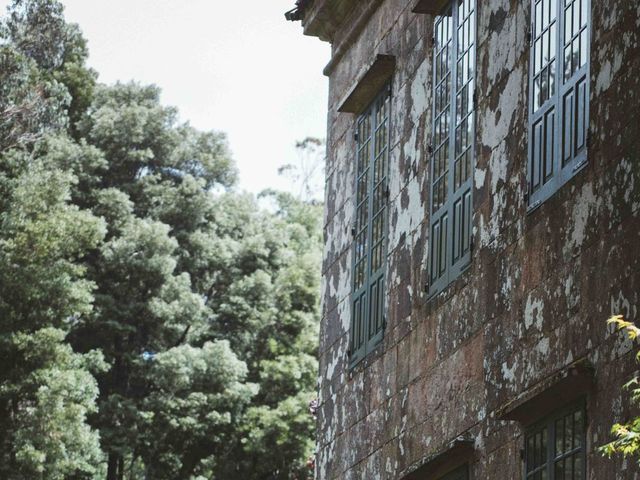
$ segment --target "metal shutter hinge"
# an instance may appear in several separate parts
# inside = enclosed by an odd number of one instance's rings
[[[357,143],[359,140],[359,134],[357,130],[354,133],[354,139]]]

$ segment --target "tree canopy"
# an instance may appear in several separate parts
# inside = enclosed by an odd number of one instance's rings
[[[219,132],[202,132],[181,121],[176,110],[161,104],[159,88],[135,83],[102,85],[86,63],[89,50],[78,26],[65,22],[63,6],[56,0],[14,0],[0,26],[0,359],[0,477],[8,479],[302,479],[310,476],[305,462],[313,450],[314,421],[307,404],[315,397],[321,222],[320,206],[283,192],[265,192],[274,208],[262,209],[260,199],[236,190],[237,173],[225,136]]]

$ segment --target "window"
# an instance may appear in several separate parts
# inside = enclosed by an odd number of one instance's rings
[[[457,277],[471,261],[472,187],[474,162],[475,108],[474,79],[475,75],[475,0],[454,0],[443,14],[435,18],[434,49],[433,109],[431,176],[430,252],[430,294],[436,294]]]
[[[528,209],[534,209],[555,192],[586,164],[587,157],[589,102],[590,0],[532,0],[531,52],[530,71],[530,96],[528,184]]]
[[[467,465],[463,467],[458,469],[444,476],[441,480],[468,480],[468,470]]]
[[[390,92],[388,85],[357,120],[356,135],[357,150],[356,155],[356,185],[354,235],[352,279],[353,284],[351,334],[350,344],[351,364],[354,365],[370,352],[382,338],[385,325],[385,278],[386,256],[387,207],[388,192],[387,181]]]
[[[585,415],[584,404],[571,408],[557,413],[528,431],[525,440],[525,480],[586,480],[585,429]]]

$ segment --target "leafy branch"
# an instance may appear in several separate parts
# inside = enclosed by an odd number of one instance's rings
[[[598,449],[600,452],[610,458],[614,455],[621,454],[625,457],[635,456],[640,454],[640,417],[637,417],[626,423],[617,423],[612,426],[611,433],[616,439]],[[610,318],[607,322],[608,325],[614,325],[617,332],[624,332],[631,341],[636,341],[640,335],[640,329],[633,323],[625,320],[622,315],[617,315]],[[631,402],[636,405],[640,405],[640,379],[636,376],[623,386],[624,391],[630,391],[631,398]],[[640,351],[636,355],[636,360],[640,363]]]

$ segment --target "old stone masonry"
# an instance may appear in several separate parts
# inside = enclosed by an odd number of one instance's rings
[[[304,33],[332,43],[332,57],[325,70],[329,84],[323,310],[320,344],[317,479],[508,480],[607,480],[640,478],[636,462],[604,458],[597,448],[610,440],[610,425],[636,414],[621,386],[637,371],[633,345],[605,323],[613,313],[636,320],[640,288],[640,1],[634,0],[300,0],[287,18],[302,21]]]

